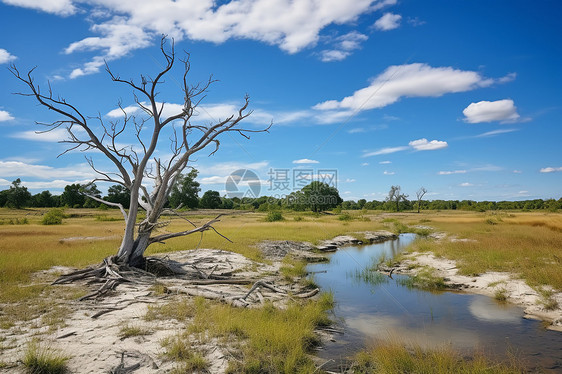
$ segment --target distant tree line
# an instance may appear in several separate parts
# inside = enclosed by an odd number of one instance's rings
[[[221,196],[218,191],[208,190],[199,198],[200,184],[195,180],[198,174],[197,170],[193,169],[187,174],[181,175],[169,196],[168,207],[176,209],[230,209],[268,211],[283,209],[320,212],[336,208],[347,210],[413,211],[428,210],[458,210],[477,211],[500,210],[539,210],[556,211],[562,208],[562,199],[538,199],[518,201],[433,200],[421,200],[427,190],[422,187],[416,193],[416,201],[408,201],[408,195],[402,194],[400,186],[392,186],[387,197],[384,201],[360,199],[343,201],[337,189],[325,183],[316,181],[282,198],[263,196],[256,198],[252,197],[232,198]],[[101,198],[101,193],[95,184],[84,185],[76,184],[67,185],[61,195],[53,195],[48,190],[32,195],[21,183],[21,179],[16,179],[9,188],[0,192],[0,207],[20,208],[31,207],[51,207],[96,208],[103,204],[84,195],[89,195]],[[111,185],[103,199],[112,202],[122,204],[127,210],[130,198],[129,191],[121,185]]]

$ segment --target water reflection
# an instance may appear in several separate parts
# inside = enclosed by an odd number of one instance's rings
[[[366,268],[383,255],[390,259],[415,239],[414,235],[406,234],[396,240],[368,246],[343,248],[332,254],[330,263],[308,265],[310,271],[327,271],[315,275],[315,280],[323,289],[332,290],[337,304],[334,310],[336,317],[344,320],[345,335],[337,337],[337,342],[327,345],[320,355],[326,358],[346,356],[354,353],[373,340],[384,339],[390,336],[426,347],[449,344],[458,349],[479,349],[502,357],[506,355],[507,347],[528,361],[531,366],[536,365],[545,368],[562,368],[562,334],[545,330],[538,321],[524,320],[521,308],[507,304],[498,304],[491,297],[450,292],[431,293],[401,286],[396,282],[406,276],[396,275],[381,283],[366,282],[349,275]]]
[[[512,305],[506,304],[503,305],[498,303],[491,298],[473,298],[469,305],[469,309],[473,316],[481,321],[494,322],[499,322],[509,324],[520,324],[523,322],[521,309]]]

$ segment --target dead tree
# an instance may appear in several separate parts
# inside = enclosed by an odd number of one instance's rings
[[[119,101],[119,107],[124,115],[122,119],[106,123],[100,114],[90,118],[64,99],[54,95],[50,86],[46,92],[42,92],[32,76],[35,67],[26,74],[21,74],[14,64],[9,68],[16,78],[28,86],[29,92],[20,95],[34,97],[40,105],[60,115],[62,119],[49,123],[39,123],[47,126],[46,132],[65,127],[69,139],[62,141],[70,146],[62,154],[74,150],[97,150],[112,163],[114,170],[105,172],[97,168],[92,158],[87,158],[89,164],[99,176],[91,182],[101,181],[122,185],[130,191],[130,206],[127,212],[121,204],[112,203],[90,196],[108,205],[119,207],[125,221],[124,235],[116,255],[106,259],[99,267],[70,276],[63,280],[90,277],[104,277],[119,280],[119,268],[145,268],[144,253],[149,245],[173,238],[214,229],[213,224],[218,221],[219,217],[199,226],[188,221],[192,226],[182,232],[156,234],[154,229],[163,226],[159,219],[164,211],[168,196],[182,170],[188,166],[191,156],[210,146],[210,156],[218,151],[220,145],[218,135],[227,132],[234,132],[248,139],[251,133],[268,131],[271,126],[258,130],[239,127],[240,122],[252,113],[248,109],[249,99],[247,94],[238,112],[225,119],[209,124],[202,124],[193,116],[211,84],[216,82],[211,78],[203,84],[190,85],[187,79],[190,68],[189,53],[182,59],[176,58],[173,40],[170,46],[166,46],[166,37],[161,37],[160,50],[164,60],[164,67],[154,77],[141,75],[139,81],[123,79],[105,66],[113,82],[128,86],[133,90],[134,99],[143,114],[138,116],[128,114]],[[173,68],[177,60],[182,62],[183,72],[180,80],[184,106],[176,113],[167,117],[164,113],[165,103],[157,101],[158,89],[164,78]],[[155,153],[163,138],[167,139],[170,134],[172,155],[167,161],[156,157]],[[121,141],[127,134],[136,137],[135,146],[122,146]],[[137,218],[140,210],[146,211],[146,217],[137,225]],[[102,131],[96,132],[96,127]]]
[[[417,204],[417,213],[420,213],[420,209],[423,196],[427,193],[427,190],[423,186],[416,192]]]

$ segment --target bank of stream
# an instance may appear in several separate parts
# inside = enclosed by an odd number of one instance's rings
[[[547,372],[560,372],[562,368],[562,333],[546,329],[542,322],[523,318],[524,310],[514,305],[498,302],[491,297],[450,291],[432,292],[406,287],[407,275],[392,274],[392,278],[386,275],[369,279],[361,275],[363,270],[372,266],[381,256],[391,260],[415,239],[415,234],[401,234],[398,239],[372,245],[343,247],[329,255],[329,263],[308,264],[308,270],[313,273],[315,282],[323,289],[332,291],[336,302],[334,313],[344,333],[335,335],[335,341],[326,344],[318,354],[322,358],[329,359],[349,357],[363,348],[378,341],[393,339],[426,347],[450,346],[468,354],[479,351],[500,360],[506,359],[511,355],[515,355],[531,370],[541,370]]]

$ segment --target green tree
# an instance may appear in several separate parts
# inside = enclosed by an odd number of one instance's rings
[[[80,184],[73,184],[65,186],[64,191],[60,197],[62,205],[67,206],[72,208],[75,207],[82,207],[85,201],[85,196],[80,193]]]
[[[318,181],[314,181],[301,189],[304,197],[304,205],[308,208],[315,212],[318,212],[334,208],[343,202],[337,189],[323,182]]]
[[[27,189],[27,188],[21,185],[21,181],[18,177],[18,179],[14,180],[8,191],[6,205],[13,208],[19,209],[27,205],[27,204],[31,199],[31,195]]]
[[[113,185],[108,188],[108,193],[105,199],[107,201],[120,204],[126,209],[128,209],[130,205],[130,191],[122,185]]]
[[[101,199],[101,191],[97,187],[95,183],[91,183],[87,185],[82,185],[79,192],[85,196],[83,207],[86,208],[96,208],[100,206],[100,201],[93,199],[87,196],[93,196],[97,198],[97,199]]]
[[[198,175],[198,171],[193,167],[187,175],[181,174],[174,185],[168,199],[171,207],[176,208],[181,205],[183,207],[193,209],[198,207],[199,203],[199,199],[198,194],[201,190],[200,183],[195,180]]]
[[[199,203],[199,207],[206,209],[216,209],[220,207],[222,203],[220,195],[218,191],[211,190],[207,190],[203,195]]]
[[[33,200],[33,206],[38,207],[55,207],[57,204],[57,200],[49,191],[45,190],[40,193],[33,195],[32,202]]]

